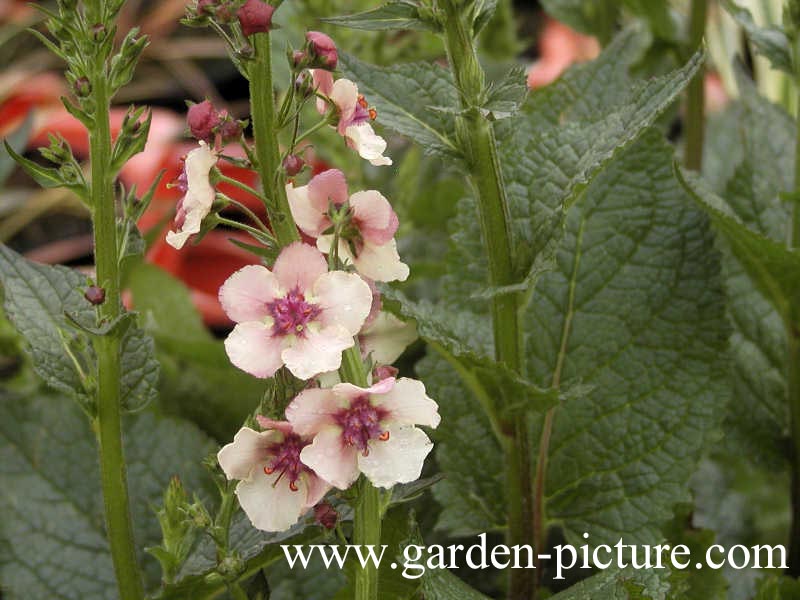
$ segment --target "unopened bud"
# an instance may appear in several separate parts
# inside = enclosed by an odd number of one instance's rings
[[[314,511],[315,521],[322,526],[329,530],[335,528],[338,520],[338,513],[328,502],[321,502],[314,507]]]
[[[375,367],[373,371],[373,381],[380,381],[389,378],[395,377],[399,374],[399,370],[395,367],[388,365],[381,365]]]
[[[104,303],[105,299],[105,290],[101,287],[93,285],[88,287],[84,294],[85,299],[93,305],[99,305]]]
[[[243,34],[247,36],[257,33],[266,33],[270,31],[272,27],[272,18],[275,8],[261,0],[247,0],[237,13]]]
[[[219,126],[221,121],[219,112],[208,99],[203,102],[190,106],[187,115],[187,123],[192,136],[201,141],[211,142],[215,134],[215,129]]]
[[[73,87],[75,94],[79,97],[84,98],[89,96],[91,92],[91,84],[87,77],[79,77],[74,83]]]
[[[307,53],[299,50],[296,50],[291,53],[291,62],[294,67],[298,69],[303,67],[307,59]]]
[[[334,70],[338,63],[338,53],[337,48],[333,40],[326,34],[316,31],[309,31],[305,34],[309,45],[309,51],[313,62],[313,66],[329,70]]]
[[[235,140],[241,136],[242,130],[242,124],[229,115],[227,111],[224,110],[219,113],[220,119],[220,123],[216,129],[224,142]]]
[[[213,16],[215,11],[214,10],[215,0],[198,0],[196,10],[197,14],[201,16]]]
[[[290,154],[284,158],[283,162],[283,166],[288,176],[292,177],[296,175],[301,171],[305,164],[305,161],[299,156],[294,154]]]
[[[90,29],[90,31],[93,41],[100,42],[104,40],[106,36],[107,32],[105,25],[100,23],[93,25]]]

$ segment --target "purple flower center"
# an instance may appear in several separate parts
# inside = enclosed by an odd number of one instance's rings
[[[306,302],[304,294],[296,288],[283,297],[276,299],[271,302],[267,303],[267,309],[273,320],[273,335],[282,336],[293,334],[303,337],[305,336],[307,324],[317,318],[322,310],[315,304]]]
[[[297,481],[303,472],[312,472],[300,460],[301,450],[309,443],[302,440],[299,435],[291,433],[286,435],[282,442],[272,444],[266,449],[272,458],[268,465],[263,468],[265,475],[271,475],[276,472],[280,473],[272,485],[277,485],[280,480],[285,477],[288,481],[289,487],[292,491],[298,491]]]
[[[350,122],[351,125],[358,125],[370,121],[370,111],[360,103],[356,105],[355,110],[351,119]]]
[[[367,394],[353,400],[349,407],[340,411],[334,415],[334,420],[342,429],[342,439],[345,444],[357,447],[366,457],[369,453],[368,442],[374,439],[385,441],[389,439],[389,432],[381,427],[380,422],[387,416],[388,412],[382,408],[372,405]]]

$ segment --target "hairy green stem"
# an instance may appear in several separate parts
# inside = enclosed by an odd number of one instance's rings
[[[98,438],[102,488],[105,510],[106,528],[121,600],[140,600],[144,594],[140,570],[137,562],[129,503],[121,427],[120,364],[120,334],[113,332],[97,337],[95,343],[97,358],[97,417],[95,425]],[[91,191],[93,209],[96,273],[98,285],[104,288],[107,297],[99,310],[101,318],[110,323],[121,315],[120,279],[118,265],[116,211],[110,160],[112,150],[109,119],[109,94],[103,68],[98,68],[92,82],[96,105],[94,129],[90,131]]]
[[[702,165],[705,129],[705,91],[704,84],[705,68],[700,68],[689,85],[687,91],[685,166],[691,170],[700,171]],[[697,51],[702,42],[706,25],[708,0],[692,0],[691,9],[689,43],[691,52]]]
[[[448,58],[455,77],[463,112],[458,123],[458,140],[468,167],[478,200],[482,236],[488,259],[490,284],[495,287],[516,283],[509,226],[510,217],[492,125],[481,114],[478,108],[485,84],[483,71],[478,61],[470,28],[464,17],[464,12],[455,0],[445,0],[442,4],[445,11],[444,33]],[[507,469],[507,491],[509,507],[507,536],[509,545],[533,544],[533,494],[531,478],[531,450],[525,418],[502,422],[503,432],[507,438],[504,446]],[[491,299],[491,308],[496,360],[507,364],[514,371],[520,373],[524,370],[522,346],[518,321],[519,299],[518,294],[498,294]],[[515,600],[530,598],[534,593],[534,577],[529,569],[509,569],[509,597]]]
[[[275,112],[275,101],[272,72],[270,37],[270,33],[258,33],[253,35],[254,58],[249,70],[251,106],[251,117],[259,172],[267,201],[266,208],[270,223],[280,246],[285,246],[300,239],[298,231],[292,220],[284,185],[278,141],[277,120]]]

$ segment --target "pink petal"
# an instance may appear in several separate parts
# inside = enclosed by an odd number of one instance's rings
[[[368,241],[377,245],[385,244],[393,238],[399,225],[399,221],[388,200],[378,191],[371,190],[354,193],[350,198],[350,205],[362,236]]]
[[[425,458],[434,446],[427,435],[421,430],[415,427],[389,427],[389,439],[385,441],[373,440],[369,441],[369,452],[367,456],[357,454],[358,467],[370,480],[377,487],[389,488],[398,483],[409,483],[419,478]]]
[[[287,184],[286,189],[287,197],[291,212],[297,226],[306,234],[312,237],[317,237],[331,225],[331,221],[326,215],[327,205],[321,208],[311,200],[309,193],[309,186],[295,187],[291,184]]]
[[[274,431],[257,432],[251,428],[243,427],[236,434],[232,442],[224,446],[217,454],[217,460],[229,480],[234,479],[244,480],[249,478],[256,465],[263,461],[267,453],[267,447],[270,443],[278,441],[280,434]]]
[[[256,415],[255,418],[261,428],[265,430],[276,430],[286,435],[294,432],[290,423],[283,421],[278,421],[270,419],[262,415]]]
[[[359,474],[357,463],[357,449],[353,446],[347,446],[342,443],[341,436],[341,430],[337,427],[329,427],[321,431],[316,435],[312,444],[302,449],[300,456],[301,460],[305,465],[314,470],[317,475],[339,489],[347,489],[357,478]]]
[[[319,503],[331,488],[330,484],[315,474],[307,473],[300,477],[304,479],[307,486],[307,493],[306,504],[308,508],[310,508]]]
[[[301,242],[294,242],[282,250],[273,267],[273,271],[284,291],[289,291],[297,288],[304,293],[312,288],[315,281],[323,274],[327,272],[327,262],[321,253],[315,248]]]
[[[283,531],[295,524],[303,513],[310,508],[307,504],[308,492],[306,483],[302,478],[297,481],[298,491],[291,491],[286,477],[275,483],[280,474],[265,475],[262,470],[255,473],[252,481],[242,481],[237,485],[236,492],[240,505],[249,518],[254,527],[263,531],[274,532]]]
[[[167,243],[177,249],[181,249],[190,236],[199,232],[203,220],[210,212],[216,193],[209,180],[210,171],[216,164],[218,160],[218,155],[209,149],[205,142],[200,142],[200,147],[193,150],[187,155],[184,166],[188,188],[180,204],[181,218],[181,224],[177,231],[168,232],[166,238]]]
[[[318,332],[307,330],[306,336],[302,338],[296,338],[290,346],[282,351],[281,357],[283,362],[293,375],[301,379],[309,379],[318,374],[338,369],[341,364],[341,352],[354,345],[353,337],[343,328],[339,326],[330,326]]]
[[[376,281],[386,282],[395,281],[405,281],[409,275],[409,267],[401,261],[397,249],[395,240],[391,239],[388,243],[381,245],[376,245],[369,242],[365,243],[358,256],[353,259],[353,263],[359,273]]]
[[[372,293],[367,283],[356,274],[339,271],[332,271],[324,274],[317,279],[313,288],[313,295],[318,305],[322,310],[319,321],[325,326],[336,324],[345,328],[351,336],[355,335],[359,332],[371,310],[372,302]]]
[[[270,377],[284,364],[281,356],[282,340],[271,336],[271,326],[254,321],[237,324],[225,341],[225,349],[232,363],[239,368],[257,377],[264,378]]]
[[[315,207],[319,207],[323,212],[327,212],[329,201],[331,201],[337,206],[345,203],[348,199],[348,189],[346,180],[344,175],[339,169],[329,169],[313,177],[308,184],[309,196]]]
[[[386,378],[367,388],[363,388],[350,383],[340,383],[335,385],[332,389],[333,393],[340,397],[349,400],[353,400],[365,395],[382,395],[388,393],[395,385],[395,378]],[[376,401],[375,404],[380,403]]]
[[[358,89],[355,83],[347,79],[341,78],[334,83],[329,96],[337,106],[340,112],[340,123],[348,125],[355,112],[358,100]]]
[[[329,389],[316,388],[304,390],[292,400],[285,410],[286,418],[292,425],[295,432],[302,436],[314,435],[325,427],[335,424],[332,416],[341,410],[345,404]]]
[[[440,421],[437,403],[427,396],[424,384],[420,381],[404,377],[399,379],[393,389],[381,396],[375,397],[373,402],[390,412],[389,420],[404,425],[421,425],[436,428]]]
[[[265,267],[258,265],[248,265],[237,271],[227,279],[219,291],[219,300],[227,315],[235,322],[239,323],[247,321],[260,321],[270,315],[265,305],[273,300],[280,294],[279,285],[276,277]]]
[[[324,96],[330,96],[334,85],[334,81],[332,73],[329,71],[321,69],[311,69],[312,80],[317,91]],[[316,106],[319,113],[325,115],[328,109],[328,103],[322,99],[317,99]]]

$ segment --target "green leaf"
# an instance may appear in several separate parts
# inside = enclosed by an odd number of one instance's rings
[[[419,143],[425,152],[455,156],[459,155],[455,140],[455,114],[435,110],[436,107],[457,108],[458,98],[450,72],[441,66],[425,63],[410,63],[381,67],[365,63],[348,54],[340,53],[340,65],[346,76],[355,80],[370,103],[375,105],[378,111],[378,122]]]
[[[790,577],[777,575],[773,574],[766,577],[760,582],[755,600],[800,600],[800,579],[794,579]]]
[[[682,185],[694,199],[710,216],[715,226],[725,238],[734,254],[755,284],[784,319],[790,319],[791,309],[800,299],[800,252],[792,249],[752,230],[739,220],[723,201],[706,187],[700,179],[676,166],[676,173]]]
[[[582,581],[551,597],[552,600],[656,600],[664,598],[671,598],[668,580],[669,571],[665,569],[658,571],[637,570],[629,567],[620,571],[607,570]]]
[[[390,2],[377,8],[346,16],[332,17],[320,19],[324,22],[356,29],[372,31],[397,30],[436,31],[439,26],[429,18],[425,19],[420,14],[420,5],[416,2],[408,0]]]
[[[32,114],[26,119],[18,129],[10,134],[5,141],[14,149],[18,149],[22,153],[29,137],[33,120]],[[6,155],[0,155],[0,186],[5,186],[6,181],[13,171],[15,162],[9,153]]]
[[[527,97],[528,92],[525,69],[518,66],[511,69],[500,82],[491,86],[487,91],[487,99],[482,108],[482,112],[491,120],[498,120],[510,117],[517,113]]]
[[[59,266],[45,266],[29,262],[5,246],[0,245],[0,277],[5,299],[4,307],[8,317],[25,339],[36,372],[48,385],[85,403],[88,399],[85,386],[87,382],[85,376],[91,375],[90,364],[91,356],[87,337],[67,320],[65,312],[81,323],[95,323],[95,309],[81,296],[88,283],[86,277],[74,270]],[[75,360],[69,358],[71,352]]]
[[[726,0],[723,5],[731,15],[744,29],[752,43],[757,53],[762,55],[769,60],[773,68],[780,70],[789,74],[793,74],[792,55],[790,42],[784,31],[777,27],[758,27],[754,21],[750,11],[730,0]]]
[[[120,381],[120,400],[124,408],[129,411],[139,411],[158,398],[158,389],[160,366],[156,358],[154,341],[145,331],[136,327],[131,327],[126,332],[121,341],[120,348],[120,369],[122,374]]]
[[[497,9],[499,0],[475,0],[473,8],[474,13],[473,28],[473,35],[477,37],[491,20]]]
[[[51,188],[64,187],[72,191],[81,198],[84,202],[89,203],[90,199],[88,188],[86,187],[85,183],[67,180],[59,169],[52,167],[48,167],[42,166],[31,160],[27,159],[15,152],[8,142],[4,140],[6,151],[17,164],[24,170],[41,186],[45,188]]]
[[[5,516],[0,522],[0,578],[3,582],[4,598],[11,600],[37,598],[56,598],[66,600],[105,600],[116,596],[116,585],[106,539],[94,434],[84,416],[75,405],[61,398],[40,394],[24,397],[3,393],[0,403],[0,508]],[[148,414],[129,419],[125,429],[125,445],[135,533],[139,548],[157,544],[160,538],[160,528],[151,507],[159,503],[163,489],[172,475],[179,475],[187,488],[202,493],[210,483],[198,460],[214,448],[205,437],[192,426],[174,419],[158,418]],[[158,563],[142,551],[140,555],[149,589],[156,587],[160,577]]]
[[[585,34],[594,35],[603,40],[610,39],[619,15],[620,3],[615,0],[541,0],[542,7],[554,18]]]

